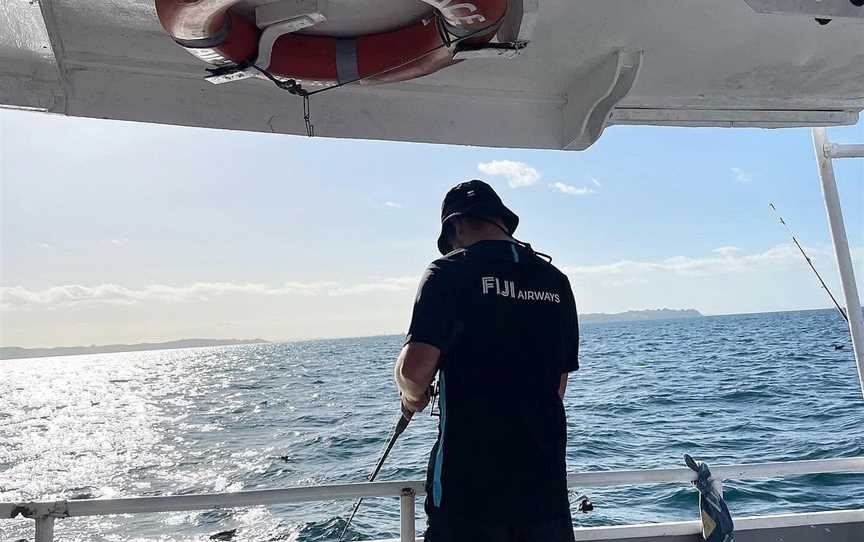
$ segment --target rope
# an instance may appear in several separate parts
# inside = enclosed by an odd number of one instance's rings
[[[402,63],[365,76],[341,82],[318,90],[310,91],[304,89],[300,83],[293,79],[282,80],[275,76],[266,69],[249,62],[248,65],[254,68],[281,89],[303,98],[304,119],[307,136],[314,137],[315,133],[311,118],[309,98],[314,95],[339,88],[344,86],[377,77],[411,64],[428,56],[443,48],[448,48],[478,35],[496,31],[506,16],[509,8],[505,8],[501,16],[491,25],[474,31],[462,36],[453,36],[449,31],[437,12],[435,14],[436,23],[442,36],[442,43]],[[515,43],[508,47],[516,50],[524,48],[525,44]]]
[[[552,257],[549,255],[535,250],[529,243],[516,239],[513,234],[496,222],[486,217],[474,214],[467,213],[462,216],[468,216],[479,220],[494,226],[498,228],[514,242],[540,258],[545,259],[548,263],[552,263]]]
[[[314,126],[311,122],[310,115],[310,106],[309,95],[303,95],[304,120],[308,137],[314,137],[315,133]]]

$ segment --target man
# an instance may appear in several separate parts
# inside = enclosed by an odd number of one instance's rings
[[[566,424],[562,401],[569,373],[578,369],[578,322],[572,291],[566,276],[530,248],[512,238],[519,221],[487,183],[475,180],[457,185],[447,193],[442,206],[442,228],[437,247],[444,256],[431,264],[423,277],[415,303],[411,325],[394,371],[405,411],[421,412],[430,400],[428,389],[437,372],[439,376],[440,404],[439,434],[429,460],[426,485],[428,525],[425,542],[570,542],[574,540],[565,475]]]

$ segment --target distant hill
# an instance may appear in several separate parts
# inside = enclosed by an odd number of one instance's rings
[[[186,339],[159,343],[119,344],[98,346],[94,345],[88,346],[41,348],[0,347],[0,360],[41,357],[62,356],[88,354],[113,353],[137,351],[204,347],[266,343],[267,341],[260,339],[245,340],[233,339]]]
[[[608,314],[604,313],[582,314],[579,315],[580,323],[603,323],[633,321],[651,321],[702,317],[703,315],[694,309],[677,310],[665,309],[629,311],[620,313]]]

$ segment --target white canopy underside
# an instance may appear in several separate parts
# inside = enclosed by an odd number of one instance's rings
[[[606,124],[779,127],[854,124],[864,104],[864,7],[861,17],[838,18],[823,27],[810,15],[756,13],[744,0],[538,0],[537,23],[529,46],[517,59],[489,58],[468,60],[427,77],[400,84],[380,86],[353,85],[312,97],[311,108],[317,135],[324,136],[526,148],[585,148],[597,138]],[[205,65],[173,43],[160,26],[151,0],[1,0],[0,5],[0,104],[78,116],[293,134],[305,134],[301,100],[257,78],[215,86],[203,80]],[[330,0],[326,32],[374,31],[412,20],[425,6],[414,0]]]

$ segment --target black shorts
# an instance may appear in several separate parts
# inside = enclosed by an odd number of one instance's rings
[[[424,542],[575,542],[572,520],[568,517],[554,520],[546,520],[526,525],[509,525],[505,523],[494,523],[470,522],[465,520],[453,521],[430,518],[428,526],[424,534]]]

